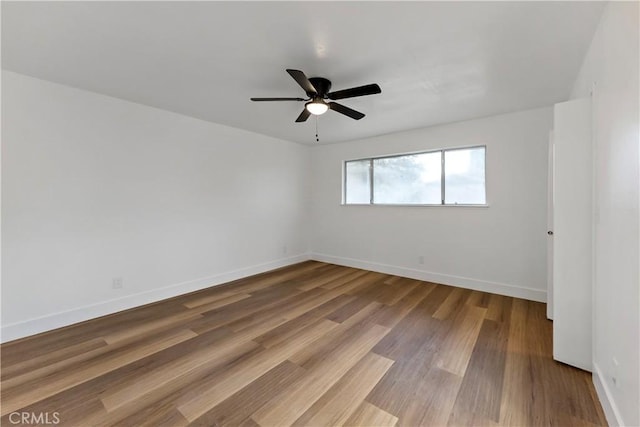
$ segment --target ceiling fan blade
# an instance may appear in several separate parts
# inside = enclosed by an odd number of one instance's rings
[[[359,120],[366,116],[364,114],[338,103],[334,102],[329,102],[328,104],[330,109],[347,116],[352,118],[356,120]]]
[[[351,88],[338,91],[332,92],[327,95],[329,99],[336,100],[354,97],[356,97],[381,93],[381,89],[376,83],[367,85]]]
[[[317,94],[317,91],[303,72],[299,70],[288,69],[286,70],[303,89],[306,93]]]
[[[304,122],[308,119],[311,114],[305,107],[303,110],[296,120],[296,122]]]
[[[271,98],[250,98],[252,102],[253,101],[305,101],[305,99],[301,98],[295,98],[277,97],[273,97]]]

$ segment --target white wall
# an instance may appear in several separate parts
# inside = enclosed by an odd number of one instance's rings
[[[546,242],[548,137],[552,124],[552,108],[538,109],[439,126],[344,143],[314,147],[312,155],[312,210],[313,224],[311,243],[314,258],[349,265],[542,301],[546,298],[547,271]],[[489,207],[427,207],[341,206],[343,160],[441,148],[486,144],[487,196]],[[425,264],[419,264],[419,256],[424,256]]]
[[[4,341],[174,295],[306,259],[309,151],[307,147],[52,83],[5,71],[2,75],[2,257],[2,327]],[[124,289],[112,290],[113,277],[123,277]]]
[[[593,344],[594,380],[610,424],[640,425],[640,204],[639,67],[639,4],[635,2],[611,2],[607,6],[572,91],[572,98],[588,96],[594,82],[593,112],[594,160],[594,200],[595,204],[594,231]]]

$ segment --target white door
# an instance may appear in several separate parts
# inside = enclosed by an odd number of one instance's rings
[[[554,153],[553,132],[551,130],[549,134],[548,155],[548,187],[547,200],[548,204],[547,219],[547,302],[547,318],[553,320],[553,264],[553,229],[553,184]]]
[[[553,194],[553,348],[554,359],[590,371],[592,367],[592,314],[592,155],[591,132],[591,101],[587,98],[556,104],[554,108],[554,120],[553,143],[554,147]]]

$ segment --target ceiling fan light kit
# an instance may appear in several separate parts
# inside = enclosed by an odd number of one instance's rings
[[[288,69],[286,70],[305,92],[308,97],[307,99],[299,98],[251,98],[252,101],[305,101],[305,107],[295,122],[305,122],[309,117],[312,114],[317,116],[323,114],[330,109],[353,119],[360,120],[366,115],[336,102],[326,102],[326,100],[336,100],[382,93],[378,84],[372,84],[331,92],[331,81],[325,78],[319,77],[307,78],[305,74],[299,70]]]
[[[328,104],[327,104],[321,99],[313,99],[315,100],[305,103],[305,107],[311,114],[316,115],[321,115],[325,113],[329,108]]]

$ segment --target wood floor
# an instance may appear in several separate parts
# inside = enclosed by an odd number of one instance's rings
[[[311,261],[4,345],[1,349],[2,425],[13,425],[17,412],[59,418],[59,425],[79,426],[108,425],[139,426],[228,425],[259,426],[351,426],[540,425],[575,426],[606,425],[588,373],[551,360],[552,324],[545,317],[544,304]]]

